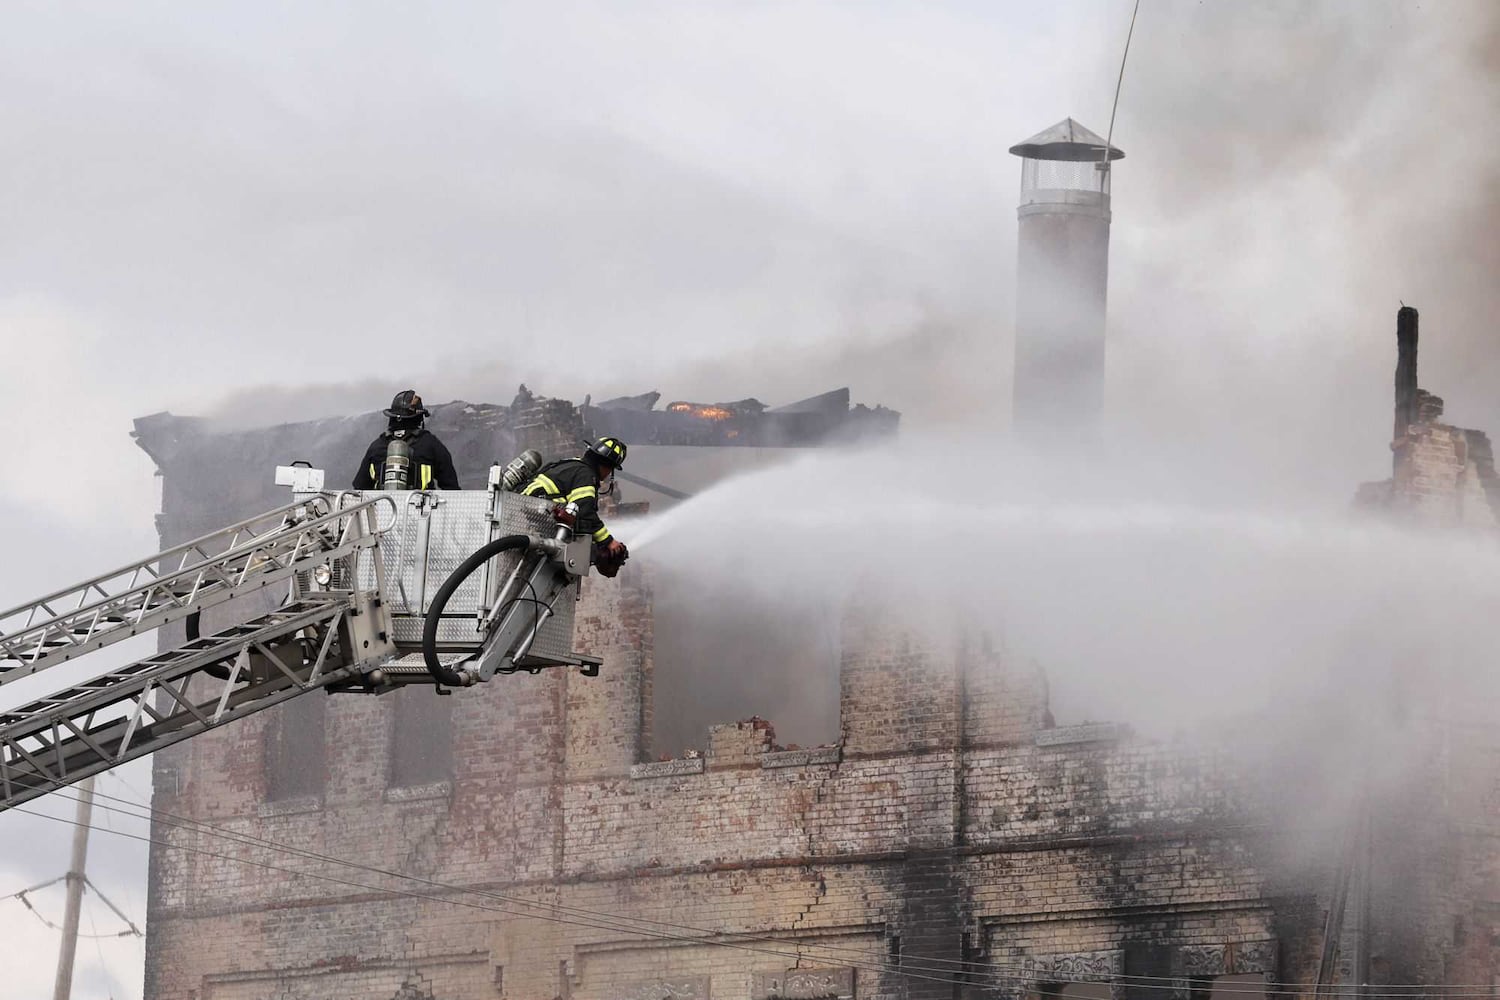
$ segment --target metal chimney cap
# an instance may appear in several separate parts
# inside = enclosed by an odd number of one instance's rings
[[[1066,118],[1055,125],[1009,148],[1010,153],[1025,158],[1056,161],[1101,162],[1105,159],[1106,140],[1070,118]],[[1123,158],[1126,154],[1117,146],[1110,146],[1108,152],[1111,161]]]

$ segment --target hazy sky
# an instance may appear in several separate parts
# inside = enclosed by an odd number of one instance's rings
[[[509,400],[517,382],[570,398],[659,389],[672,398],[787,400],[837,386],[905,411],[910,427],[936,432],[965,420],[1003,428],[1008,405],[1018,164],[1006,147],[1068,115],[1106,131],[1129,0],[1061,3],[169,4],[8,3],[0,17],[0,391],[13,428],[0,498],[1,606],[155,549],[152,465],[128,439],[131,418],[163,409],[258,422],[376,409],[410,383],[430,399]],[[1498,430],[1500,150],[1495,131],[1500,9],[1488,1],[1143,2],[1114,133],[1127,155],[1114,174],[1109,379],[1112,439],[1269,497],[1337,507],[1358,481],[1385,475],[1397,300],[1423,310],[1422,384],[1445,397],[1456,422]],[[0,815],[0,896],[62,871],[67,857],[63,827]],[[100,885],[142,889],[141,852],[100,856]],[[96,979],[79,996],[139,996],[138,960],[121,951],[113,988]],[[0,934],[40,925],[14,902],[0,902]]]

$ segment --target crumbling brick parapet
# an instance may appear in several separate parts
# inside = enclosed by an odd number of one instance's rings
[[[712,726],[709,730],[707,761],[710,768],[718,768],[742,766],[759,766],[759,757],[775,747],[775,731],[770,721],[753,716],[748,719],[733,723]]]
[[[1426,526],[1493,529],[1500,525],[1500,481],[1496,475],[1491,444],[1483,432],[1442,423],[1444,399],[1417,387],[1417,310],[1405,306],[1398,312],[1398,356],[1391,480],[1360,485],[1355,498],[1355,509],[1393,514]]]

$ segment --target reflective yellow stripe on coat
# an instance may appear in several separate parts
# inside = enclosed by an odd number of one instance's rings
[[[523,495],[532,496],[547,496],[551,498],[557,498],[561,496],[561,491],[550,477],[538,474],[523,492]]]

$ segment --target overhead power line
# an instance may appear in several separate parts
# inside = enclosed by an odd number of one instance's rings
[[[1101,176],[1101,189],[1111,169],[1110,154],[1112,150],[1112,138],[1118,104],[1123,82],[1123,77],[1134,27],[1140,6],[1140,0],[1135,0],[1135,2],[1124,48],[1112,104],[1111,114],[1106,139],[1106,145]]]
[[[932,958],[871,963],[866,950],[827,944],[793,942],[796,953],[755,946],[757,942],[777,943],[779,939],[754,932],[724,932],[576,907],[550,904],[416,876],[294,848],[172,814],[119,797],[99,796],[144,811],[147,815],[101,806],[142,820],[153,816],[171,821],[165,825],[281,855],[310,860],[419,884],[451,894],[476,896],[510,905],[491,906],[384,885],[375,885],[321,873],[285,867],[113,830],[106,831],[168,848],[346,886],[494,912],[693,945],[721,947],[794,960],[808,959],[808,953],[858,955],[860,960],[839,959],[851,967],[865,971],[947,983],[972,983],[986,981],[1072,984],[1094,982],[1116,982],[1144,989],[1179,990],[1181,979],[1118,974],[1087,979],[1064,979],[991,963]],[[1492,996],[1488,987],[1433,984],[1401,984],[1380,989],[1403,992],[1370,992],[1368,997],[1412,999],[1426,992],[1445,998]],[[1267,996],[1301,996],[1306,992],[1224,984],[1216,988],[1222,993]],[[58,822],[71,822],[61,817],[45,816]],[[644,930],[643,925],[671,930]]]
[[[310,872],[160,840],[147,836],[116,831],[101,831],[172,850],[177,850],[217,860],[234,862],[262,869],[375,892],[395,895],[512,916],[537,916],[510,908],[494,906],[387,886],[376,885],[316,872]],[[721,938],[703,939],[643,930],[637,921],[634,926],[600,921],[583,921],[560,915],[543,916],[539,919],[597,930],[611,930],[661,940],[673,940],[680,943],[725,948],[799,961],[807,959],[806,950],[816,950],[817,946],[797,944],[798,952],[787,952],[757,947]],[[951,976],[938,977],[909,972],[893,967],[863,963],[847,963],[851,967],[865,971],[950,984],[963,982]],[[13,811],[71,825],[77,821],[16,806]],[[457,892],[484,896],[483,892],[458,887]],[[550,909],[547,905],[521,902],[522,906]],[[364,867],[349,862],[351,867]]]
[[[43,924],[51,930],[62,931],[62,926],[45,916],[32,902],[29,895],[66,880],[66,875],[18,891],[4,897],[0,897],[0,901],[17,900]],[[81,938],[90,939],[94,938],[107,939],[135,936],[140,937],[142,933],[135,924],[98,889],[92,882],[85,879],[85,886],[94,892],[127,926],[125,930],[107,934],[79,934]]]

